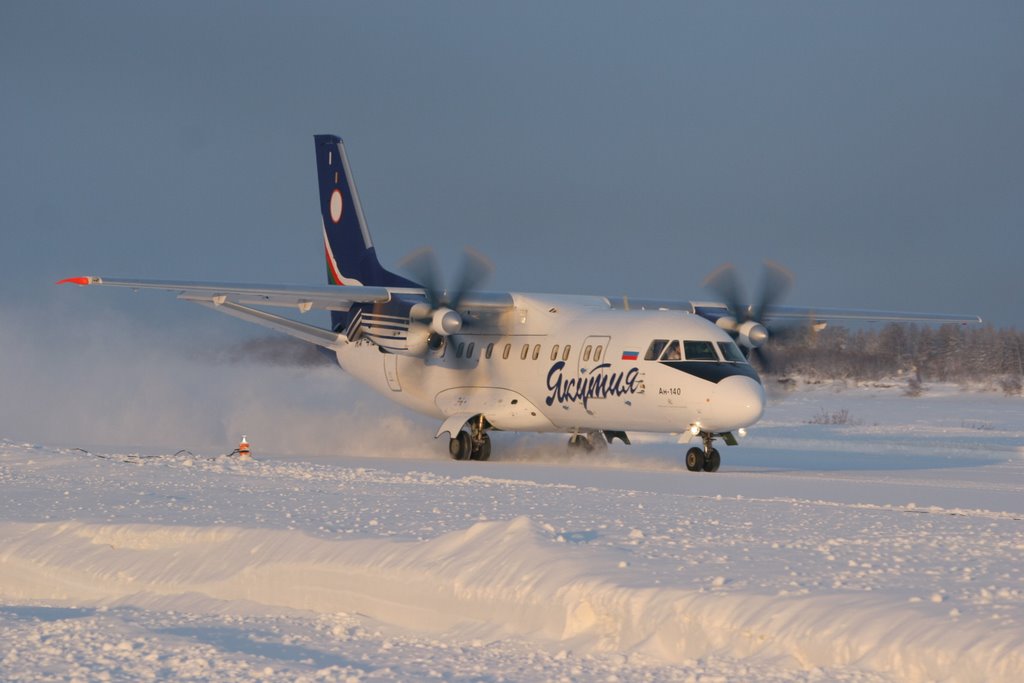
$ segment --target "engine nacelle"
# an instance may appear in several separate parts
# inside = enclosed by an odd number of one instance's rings
[[[737,339],[737,343],[748,348],[757,348],[761,346],[768,340],[769,334],[767,329],[760,323],[753,321],[747,321],[736,327]]]
[[[412,322],[409,327],[406,339],[406,350],[395,350],[392,352],[402,355],[410,355],[416,357],[421,357],[427,354],[430,347],[431,339],[433,333],[429,325],[421,322]]]
[[[734,332],[737,330],[738,326],[737,320],[731,315],[724,315],[714,320],[715,324],[719,327],[730,332]]]

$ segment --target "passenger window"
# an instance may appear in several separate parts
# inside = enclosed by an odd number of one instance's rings
[[[583,355],[583,361],[586,362],[590,360],[590,356],[592,348],[589,344],[588,346],[585,347]]]
[[[476,343],[469,343],[468,348],[467,346],[466,358],[467,358],[471,359],[473,355],[475,344]]]
[[[504,348],[502,356],[503,359],[508,359],[510,354],[511,348],[511,344],[507,343]]]
[[[464,350],[465,344],[463,343],[459,343],[457,347],[456,356],[458,358],[462,358]]]
[[[529,344],[525,344],[522,349],[521,354],[521,360],[526,360],[529,354]]]
[[[645,353],[644,360],[658,360],[661,354],[668,342],[668,340],[653,340]]]
[[[682,357],[678,340],[673,340],[666,349],[662,355],[661,360],[668,361],[675,361],[682,360]]]
[[[558,357],[559,347],[559,345],[555,344],[552,348],[551,354],[550,357],[551,361],[556,361]]]
[[[493,341],[492,343],[487,344],[485,355],[486,353],[486,359],[491,359],[493,351],[494,345]]]
[[[542,345],[539,344],[535,345],[532,357],[533,360],[538,360],[539,357],[541,352],[541,346]]]
[[[719,342],[718,345],[725,360],[732,362],[745,363],[747,360],[735,343],[730,341],[731,342]]]
[[[595,348],[594,354],[594,362],[600,362],[602,353],[604,347],[600,345]]]
[[[566,345],[563,352],[562,356],[562,360],[564,361],[568,361],[571,351],[571,345]]]
[[[719,360],[711,341],[685,341],[683,342],[686,359],[689,360],[715,361]]]

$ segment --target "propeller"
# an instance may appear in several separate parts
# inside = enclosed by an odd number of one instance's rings
[[[486,281],[494,270],[494,266],[485,256],[468,247],[464,251],[463,262],[454,288],[450,291],[443,288],[440,268],[435,252],[430,247],[423,247],[411,253],[399,263],[399,267],[424,287],[427,302],[415,304],[410,311],[410,317],[428,326],[431,333],[431,348],[436,348],[440,343],[440,338],[456,334],[463,328],[465,321],[458,310],[465,296],[475,290]]]
[[[784,267],[777,263],[765,260],[761,286],[756,304],[743,305],[743,291],[736,268],[731,264],[724,264],[711,273],[704,281],[704,286],[713,290],[721,297],[731,314],[718,319],[715,323],[730,332],[745,351],[754,354],[766,372],[770,372],[771,360],[764,346],[769,339],[786,336],[794,330],[790,326],[769,326],[764,322],[772,307],[782,300],[793,282],[793,275]]]

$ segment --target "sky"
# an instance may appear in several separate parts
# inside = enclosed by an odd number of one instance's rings
[[[1024,239],[1024,6],[1019,2],[676,2],[660,3],[524,2],[78,3],[13,1],[0,4],[0,308],[8,317],[29,310],[72,333],[87,320],[127,317],[161,329],[202,332],[211,325],[238,335],[245,325],[175,301],[172,295],[54,287],[57,278],[80,275],[324,284],[312,135],[329,132],[343,136],[380,260],[389,267],[421,245],[435,246],[452,281],[463,246],[475,246],[496,264],[488,288],[707,300],[702,279],[721,263],[735,263],[755,290],[763,258],[783,263],[796,277],[787,304],[980,314],[997,327],[1024,326],[1021,262]]]

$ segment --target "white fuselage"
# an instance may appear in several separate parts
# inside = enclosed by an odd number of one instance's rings
[[[726,362],[722,345],[733,344],[729,334],[701,317],[680,311],[614,310],[600,297],[513,294],[516,308],[493,320],[482,314],[462,332],[447,338],[443,347],[422,357],[384,353],[370,340],[350,342],[337,351],[340,366],[384,395],[418,412],[444,420],[454,416],[483,415],[494,428],[511,431],[619,431],[684,432],[697,423],[705,432],[726,432],[755,423],[764,411],[764,392],[758,377],[746,362]],[[654,340],[712,343],[718,359],[670,362],[644,358]]]

